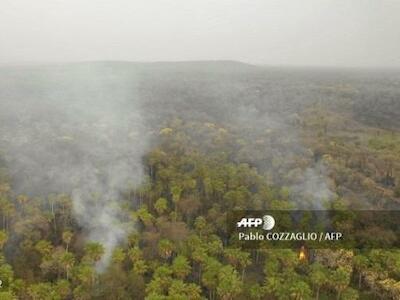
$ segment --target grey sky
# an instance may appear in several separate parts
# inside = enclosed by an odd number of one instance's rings
[[[167,61],[186,60],[205,60],[228,59],[274,65],[349,66],[376,67],[400,67],[400,1],[378,0],[265,0],[230,1],[226,0],[62,0],[0,0],[0,63],[53,62],[96,60]]]

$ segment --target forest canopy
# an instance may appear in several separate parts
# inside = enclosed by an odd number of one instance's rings
[[[245,249],[228,247],[226,238],[226,213],[233,210],[300,209],[339,209],[400,210],[400,72],[380,70],[280,68],[261,67],[230,61],[162,63],[97,62],[52,66],[0,67],[0,299],[149,299],[385,299],[400,299],[400,250],[315,250],[306,261],[299,259],[297,249]]]

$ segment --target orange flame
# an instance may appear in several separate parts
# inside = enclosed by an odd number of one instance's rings
[[[299,260],[301,261],[305,261],[307,257],[306,256],[306,252],[304,246],[302,246],[299,253]]]

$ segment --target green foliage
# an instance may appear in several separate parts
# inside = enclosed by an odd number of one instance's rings
[[[121,195],[121,204],[131,217],[123,222],[136,222],[135,230],[130,232],[128,241],[115,248],[110,258],[110,265],[100,274],[96,268],[105,254],[104,244],[94,241],[85,242],[85,233],[73,217],[71,200],[68,195],[53,195],[41,198],[31,198],[25,195],[16,196],[9,183],[0,182],[0,211],[1,215],[0,246],[8,256],[0,258],[0,278],[3,282],[0,299],[155,299],[169,300],[204,299],[216,300],[245,299],[362,299],[361,289],[390,298],[396,294],[400,277],[400,252],[377,250],[367,252],[349,251],[349,257],[326,249],[325,254],[318,251],[308,263],[299,261],[297,251],[264,249],[253,251],[226,246],[226,213],[234,209],[295,209],[298,204],[294,187],[302,178],[303,171],[314,164],[316,158],[323,162],[329,170],[329,187],[339,196],[329,202],[329,206],[343,211],[364,200],[381,207],[394,202],[398,187],[386,184],[381,178],[398,176],[397,136],[392,141],[389,134],[374,136],[366,129],[356,145],[333,130],[342,124],[331,124],[336,115],[319,118],[317,111],[304,112],[304,127],[301,132],[310,153],[298,153],[294,160],[285,159],[284,150],[276,146],[292,137],[282,136],[269,129],[249,130],[233,125],[229,122],[200,122],[177,119],[162,125],[164,129],[157,128],[161,138],[144,159],[148,173],[145,181],[140,187],[127,186],[128,193]],[[328,124],[329,137],[321,132],[322,124]]]
[[[351,272],[346,268],[339,266],[336,270],[332,271],[330,278],[330,282],[333,287],[336,291],[337,293],[337,298],[340,299],[342,293],[348,286],[350,282],[350,278]]]
[[[15,295],[11,292],[7,291],[3,292],[0,292],[0,300],[15,300],[17,299]]]
[[[4,263],[3,262],[0,266],[0,279],[2,280],[2,284],[1,288],[9,288],[11,284],[12,285],[14,278],[14,272],[11,265]]]
[[[341,299],[346,300],[358,300],[359,298],[359,292],[356,290],[352,288],[347,288],[343,293]]]
[[[182,256],[183,255],[178,255],[174,260],[171,267],[173,272],[176,277],[182,280],[190,273],[191,269],[189,262],[186,257]]]
[[[159,215],[162,215],[168,208],[168,204],[166,199],[161,197],[161,198],[158,199],[154,205],[154,207]]]
[[[61,297],[50,283],[37,283],[39,284],[34,284],[29,287],[28,289],[28,293],[32,300],[61,300]]]
[[[104,248],[100,243],[96,242],[89,242],[84,246],[85,255],[91,262],[95,262],[99,261],[104,253]]]
[[[218,279],[217,294],[223,299],[233,299],[242,292],[243,284],[239,277],[237,272],[230,266],[225,266],[220,269],[218,275]]]

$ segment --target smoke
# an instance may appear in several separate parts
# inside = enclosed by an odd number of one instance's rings
[[[319,87],[342,81],[343,74],[320,71],[263,68],[234,62],[205,62],[158,65],[154,65],[146,78],[142,91],[151,102],[147,106],[154,124],[177,117],[177,106],[180,111],[178,117],[187,122],[208,122],[224,127],[238,139],[240,145],[230,145],[235,153],[230,157],[237,163],[246,163],[257,168],[259,172],[265,176],[270,184],[276,187],[288,187],[290,198],[297,207],[303,209],[322,209],[323,203],[335,198],[329,176],[329,165],[314,153],[304,137],[302,113],[317,103],[334,103],[335,97]],[[202,137],[195,127],[191,135],[201,146]]]
[[[246,162],[258,168],[274,186],[289,186],[291,199],[302,209],[322,209],[323,203],[336,196],[331,190],[327,172],[328,166],[308,149],[301,137],[301,111],[311,104],[327,96],[317,92],[311,83],[318,83],[322,76],[263,71],[264,69],[232,62],[210,63],[205,62],[189,64],[153,64],[147,65],[123,63],[94,63],[44,67],[18,68],[0,68],[0,149],[3,153],[13,180],[13,188],[19,193],[45,196],[52,193],[67,193],[72,195],[75,216],[88,235],[88,239],[102,243],[106,251],[98,267],[101,272],[106,266],[113,249],[134,228],[119,204],[122,192],[141,183],[143,176],[141,160],[149,145],[149,138],[146,133],[152,131],[155,124],[164,124],[178,115],[185,121],[213,122],[232,129],[244,141],[233,159],[237,162]]]
[[[310,208],[318,210],[322,210],[326,209],[325,204],[336,197],[336,195],[330,188],[328,182],[328,177],[326,174],[326,166],[322,162],[318,162],[318,163],[311,167],[306,168],[301,177],[300,182],[291,186],[291,190],[293,197],[296,201],[299,207],[300,208],[305,209]]]
[[[264,155],[260,158],[253,157],[252,154],[259,150],[249,150],[251,157],[244,157],[244,163],[247,160],[252,161],[252,164],[257,166],[260,172],[265,172],[268,174],[270,170],[274,170],[270,177],[274,178],[272,183],[277,186],[288,186],[290,195],[288,196],[297,209],[302,209],[323,210],[327,208],[325,205],[338,196],[332,191],[331,186],[332,182],[329,178],[328,173],[329,165],[322,159],[315,160],[312,150],[308,149],[301,137],[299,122],[300,117],[296,114],[288,113],[283,110],[276,110],[272,104],[270,109],[263,112],[251,105],[240,106],[234,115],[233,119],[243,130],[247,131],[246,135],[248,139],[247,144],[257,144],[261,139],[265,146]],[[268,98],[263,100],[267,102]]]
[[[119,205],[122,192],[128,188],[133,188],[141,183],[143,177],[142,158],[148,145],[137,88],[135,73],[107,64],[82,64],[58,67],[48,67],[25,69],[3,69],[0,73],[2,85],[0,95],[0,146],[12,178],[14,190],[34,196],[44,196],[50,193],[71,193],[73,204],[73,210],[77,220],[87,233],[89,240],[101,242],[105,249],[105,254],[97,266],[100,272],[105,269],[115,246],[123,240],[134,227]]]

